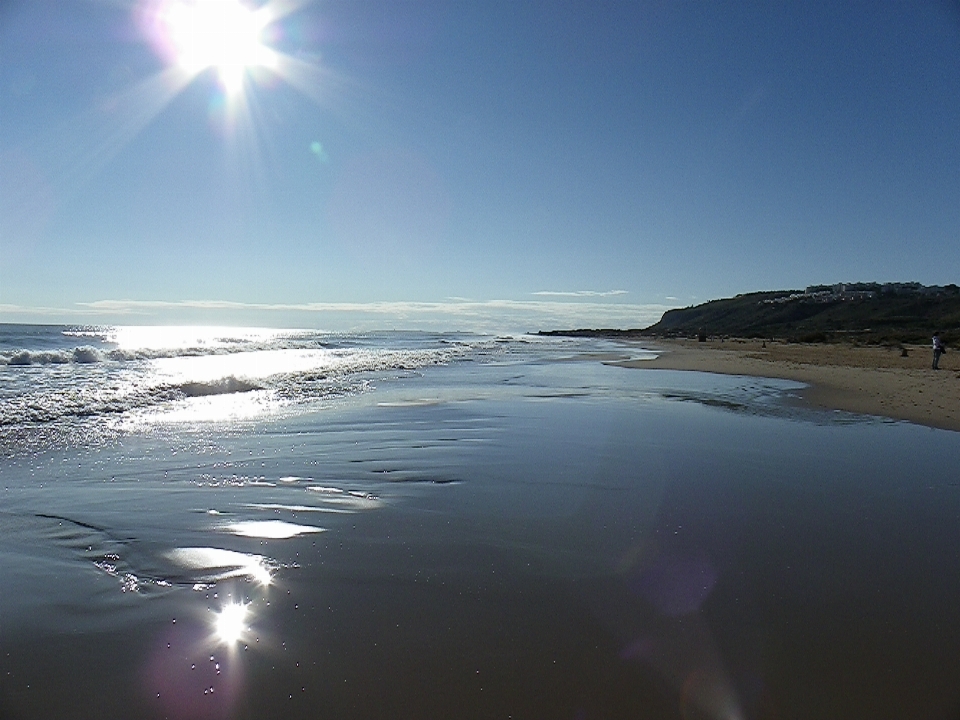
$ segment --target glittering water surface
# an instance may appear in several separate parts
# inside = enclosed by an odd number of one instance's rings
[[[232,422],[313,407],[328,400],[365,391],[375,379],[488,353],[497,348],[496,339],[479,336],[400,333],[354,335],[298,330],[202,327],[90,327],[0,325],[0,447],[10,452],[42,442],[46,445],[93,444],[140,425]]]
[[[119,341],[123,333],[50,336],[13,325],[31,349],[0,350],[8,360],[21,352],[71,354],[88,342],[102,357],[96,362],[52,361],[2,366],[6,413],[16,384],[41,405],[50,391],[94,403],[89,367],[114,384],[101,392],[128,399],[125,388],[177,387],[232,379],[260,387],[122,403],[115,411],[18,419],[8,424],[0,470],[0,718],[405,718],[445,717],[678,718],[858,718],[957,717],[960,707],[960,550],[960,485],[949,472],[960,459],[957,434],[801,407],[796,383],[606,366],[601,360],[637,349],[588,341],[410,335],[337,337],[264,331],[206,332],[204,344],[178,328],[162,334],[165,342]],[[260,395],[259,404],[244,412],[198,412],[208,399]],[[310,394],[316,372],[339,384],[337,393]],[[142,354],[131,360],[107,358],[115,349]],[[355,364],[334,372],[329,353]]]

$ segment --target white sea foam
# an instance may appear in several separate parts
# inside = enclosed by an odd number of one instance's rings
[[[76,424],[109,420],[112,428],[127,429],[157,423],[229,421],[273,415],[329,399],[368,392],[380,379],[429,367],[502,352],[501,343],[485,337],[408,333],[350,334],[234,328],[150,328],[108,327],[27,329],[14,326],[0,329],[0,428],[24,428],[61,422]],[[30,436],[17,430],[18,438]]]
[[[59,350],[41,350],[37,351],[23,350],[0,352],[0,364],[15,366],[38,365],[52,365],[67,364],[72,362],[81,363],[93,363],[102,361],[102,356],[97,349],[90,347],[78,347],[71,350],[67,349]]]

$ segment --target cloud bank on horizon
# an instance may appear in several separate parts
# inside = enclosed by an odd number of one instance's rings
[[[655,322],[664,309],[749,291],[863,280],[949,284],[960,264],[960,14],[955,3],[790,4],[744,3],[732,7],[675,0],[602,4],[478,3],[459,7],[444,1],[162,0],[32,2],[17,0],[3,4],[0,54],[0,321],[222,321],[363,326],[377,324],[557,327],[639,326]]]
[[[585,327],[643,328],[656,323],[671,305],[587,302],[525,301],[502,300],[480,301],[457,299],[438,302],[411,302],[405,301],[356,303],[338,302],[286,303],[250,303],[216,300],[159,301],[141,300],[104,300],[80,303],[70,308],[26,308],[13,305],[0,305],[0,320],[10,322],[134,324],[248,324],[268,326],[305,327],[337,331],[386,329],[452,330],[484,332],[531,332],[543,329],[567,329]]]

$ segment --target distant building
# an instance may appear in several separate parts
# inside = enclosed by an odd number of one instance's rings
[[[813,285],[806,287],[803,293],[794,293],[762,301],[767,304],[782,304],[792,302],[823,303],[869,299],[881,294],[935,296],[950,293],[960,292],[960,288],[953,284],[946,286],[925,286],[918,282],[898,283],[838,283],[830,285]]]

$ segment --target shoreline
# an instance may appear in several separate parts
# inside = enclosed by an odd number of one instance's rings
[[[658,340],[648,346],[652,351],[661,353],[656,359],[613,361],[607,364],[628,368],[680,370],[786,379],[802,382],[810,386],[803,391],[804,400],[816,407],[890,418],[941,429],[960,431],[960,363],[949,350],[941,359],[939,372],[931,370],[932,350],[926,346],[904,345],[909,355],[903,358],[899,348],[842,344],[808,344],[777,342],[733,339],[724,341],[714,340],[702,343],[692,340]]]

